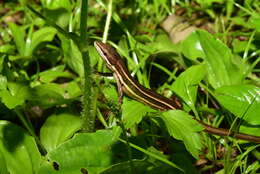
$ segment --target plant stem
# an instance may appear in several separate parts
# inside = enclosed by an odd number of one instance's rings
[[[90,64],[90,59],[88,51],[86,45],[88,45],[87,38],[87,24],[88,4],[88,0],[82,0],[81,2],[80,31],[80,43],[79,48],[82,54],[83,63],[84,69],[84,79],[83,108],[82,116],[83,124],[82,128],[83,132],[93,132],[95,128],[94,127],[94,123],[95,117],[93,112],[93,108],[92,99],[93,98],[92,83],[91,72],[92,72]]]

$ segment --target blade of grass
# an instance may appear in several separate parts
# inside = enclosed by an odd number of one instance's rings
[[[183,172],[184,172],[183,169],[182,169],[175,164],[168,160],[164,158],[161,158],[163,157],[157,155],[142,148],[134,144],[130,143],[129,144],[130,146],[142,152],[147,155],[152,157],[162,162],[164,162],[164,163],[169,165]],[[122,139],[119,138],[119,142],[120,141],[124,143],[126,143],[126,141]]]
[[[79,37],[74,33],[70,33],[66,31],[59,26],[53,21],[47,18],[35,10],[29,5],[26,5],[27,8],[36,15],[45,21],[46,21],[47,24],[53,27],[59,32],[69,39],[71,39],[78,45],[79,42],[80,44]]]
[[[103,39],[101,40],[105,43],[107,41],[109,28],[111,22],[112,10],[113,10],[112,8],[113,0],[109,0],[108,6],[107,9],[107,14],[105,26],[103,34]]]

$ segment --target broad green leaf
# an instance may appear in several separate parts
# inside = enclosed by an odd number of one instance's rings
[[[169,110],[171,111],[163,112],[162,115],[161,119],[162,118],[165,124],[170,135],[179,140],[183,141],[187,150],[192,154],[192,156],[198,159],[199,151],[201,150],[202,146],[200,138],[199,132],[203,130],[203,127],[196,121],[191,118],[193,117],[189,115],[185,112],[180,110]]]
[[[96,65],[100,57],[100,56],[96,50],[94,46],[89,45],[88,47],[90,60],[90,64],[92,67]]]
[[[41,0],[41,2],[44,8],[51,9],[55,9],[64,8],[68,10],[71,10],[72,4],[71,6],[70,0],[57,0],[53,1],[45,0]]]
[[[192,60],[196,60],[198,58],[203,58],[204,60],[205,55],[203,50],[200,44],[200,42],[198,36],[196,32],[192,32],[186,39],[181,42],[182,53],[188,58]]]
[[[81,126],[81,120],[79,116],[77,116],[70,114],[62,113],[64,114],[55,115],[51,115],[45,122],[41,128],[40,133],[40,138],[42,143],[48,152],[52,151],[54,149],[59,145],[72,136],[76,131],[80,130]]]
[[[68,98],[72,98],[79,97],[81,94],[82,96],[82,91],[81,87],[76,80],[74,81],[70,81],[72,82],[67,83],[64,89],[65,89],[68,95]]]
[[[41,157],[36,144],[34,138],[28,135],[23,129],[19,127],[14,124],[7,121],[0,121],[0,150],[5,159],[8,171],[13,174],[35,174],[39,167],[41,161]]]
[[[25,43],[25,32],[23,27],[19,27],[14,23],[9,23],[9,27],[13,36],[15,44],[19,53],[21,54],[19,55],[24,55]]]
[[[30,100],[36,104],[46,108],[57,105],[62,104],[69,102],[69,101],[65,99],[66,94],[64,88],[62,88],[62,85],[59,85],[55,83],[49,83],[51,84],[46,84],[35,86],[37,87],[32,88],[32,93],[34,97],[30,98]]]
[[[231,86],[224,86],[220,88],[216,89],[215,93],[217,99],[221,105],[227,109],[237,117],[238,117],[244,120],[246,122],[242,122],[241,128],[240,130],[246,133],[250,133],[251,134],[260,136],[260,127],[259,129],[260,121],[260,88],[255,86],[249,85],[233,85]]]
[[[8,173],[6,162],[4,157],[0,149],[0,174],[9,174],[9,171]]]
[[[170,87],[178,96],[182,98],[182,99],[187,105],[193,109],[195,109],[195,106],[197,94],[197,89],[200,82],[204,77],[206,73],[205,69],[205,65],[201,64],[203,65],[196,65],[192,66],[182,73],[174,82]]]
[[[32,34],[32,38],[31,42],[29,42],[30,45],[28,50],[25,54],[25,56],[31,56],[39,44],[43,43],[44,42],[52,41],[54,37],[57,32],[55,31],[57,30],[51,27],[45,27],[43,28],[42,28],[38,30]]]
[[[1,92],[0,90],[0,95],[2,103],[4,103],[7,108],[11,109],[15,108],[15,107],[23,104],[24,103],[24,99],[22,98],[18,98],[15,96],[11,95],[9,91],[7,90],[2,90]]]
[[[78,75],[82,77],[83,75],[83,63],[82,56],[78,48],[74,43],[72,40],[69,40],[63,36],[59,34],[58,36],[60,37],[62,45],[62,47],[64,55],[65,61],[71,69],[77,73]]]
[[[44,83],[48,83],[55,80],[56,79],[60,77],[67,78],[73,78],[73,75],[72,74],[68,72],[64,72],[64,70],[65,66],[63,65],[59,65],[59,66],[49,69],[40,73],[34,76],[36,76],[36,77],[40,76],[40,79],[39,80]]]
[[[214,87],[212,88],[217,88],[226,85],[236,84],[241,83],[241,82],[243,78],[243,74],[239,70],[232,62],[232,55],[230,49],[225,45],[218,40],[217,40],[211,35],[205,31],[201,30],[196,31],[199,38],[200,42],[200,43],[205,54],[205,59],[204,59],[207,67],[209,83]]]
[[[109,86],[105,86],[102,90],[102,91],[104,94],[105,98],[114,102],[118,101],[118,93],[116,87],[113,85],[107,85]]]
[[[80,11],[78,11],[75,13],[73,13],[73,20],[72,17],[72,11],[64,8],[52,9],[46,9],[45,7],[44,13],[46,18],[51,19],[53,22],[54,20],[56,24],[62,28],[68,28],[68,25],[74,25],[74,23],[77,23],[78,15]],[[48,1],[51,2],[56,2],[54,1]],[[54,27],[55,29],[55,26],[51,26]]]
[[[150,112],[155,111],[152,108],[134,100],[132,100],[124,99],[124,101],[122,107],[122,118],[125,123],[125,127],[127,128],[131,128],[134,124],[138,124],[147,113],[148,112]]]
[[[4,44],[6,45],[1,45],[0,48],[0,53],[11,54],[15,54],[15,46],[10,44]]]
[[[38,174],[43,174],[47,173],[50,174],[54,173],[59,174],[79,174],[81,170],[85,170],[90,174],[95,174],[106,168],[112,164],[113,160],[113,146],[115,143],[118,136],[115,131],[107,130],[100,130],[94,133],[83,133],[75,135],[73,138],[62,144],[56,149],[50,152],[47,157],[50,162],[49,164],[47,163],[42,166]],[[58,166],[58,170],[55,170],[52,165],[52,162],[56,162]]]
[[[8,86],[8,89],[2,90],[0,90],[0,97],[3,103],[10,109],[12,109],[16,107],[17,106],[22,105],[25,101],[25,100],[29,99],[31,95],[30,93],[30,89],[27,85],[19,83],[9,82],[7,86]]]

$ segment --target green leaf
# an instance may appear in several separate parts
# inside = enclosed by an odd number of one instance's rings
[[[107,98],[109,100],[113,102],[117,102],[118,100],[118,94],[117,90],[115,86],[111,84],[112,85],[108,85],[103,88],[102,91],[104,94],[105,98]]]
[[[67,26],[73,23],[77,23],[76,21],[78,20],[79,16],[80,13],[78,12],[73,14],[77,16],[73,16],[73,20],[72,18],[72,11],[64,8],[52,9],[46,9],[45,7],[44,13],[46,18],[51,19],[53,21],[59,26],[64,29],[69,27]],[[48,1],[51,2],[56,2],[54,1]],[[50,25],[55,28],[57,27]]]
[[[41,128],[40,133],[40,138],[42,143],[48,152],[52,151],[52,150],[57,148],[58,144],[59,145],[72,136],[76,131],[80,130],[81,126],[81,119],[77,116],[70,114],[62,113],[64,114],[55,115],[51,115],[45,122]]]
[[[122,107],[122,118],[125,123],[125,127],[127,128],[131,128],[133,125],[138,124],[147,113],[148,112],[150,112],[155,111],[152,108],[134,100],[129,100],[125,98],[124,99]]]
[[[4,44],[6,45],[1,45],[0,48],[0,53],[11,54],[15,54],[15,46],[10,44]]]
[[[200,42],[198,36],[196,32],[192,32],[186,39],[181,42],[182,53],[188,58],[192,60],[196,60],[198,58],[205,58],[205,55],[203,50],[200,44]]]
[[[165,124],[170,135],[179,140],[182,140],[184,143],[186,148],[192,155],[194,157],[199,160],[199,151],[201,150],[202,146],[200,138],[199,132],[203,130],[203,127],[196,121],[191,118],[193,117],[189,115],[185,112],[180,110],[169,110],[171,111],[163,112],[162,115],[161,119],[162,118]]]
[[[249,85],[234,85],[230,86],[224,86],[220,88],[216,89],[215,93],[217,99],[221,105],[227,109],[237,117],[238,117],[244,120],[246,122],[242,122],[241,128],[240,130],[246,133],[250,133],[251,134],[260,136],[260,127],[259,129],[260,121],[260,116],[259,118],[260,112],[260,88],[255,86]]]
[[[151,49],[153,48],[160,51],[161,52],[179,52],[180,48],[178,45],[172,43],[172,41],[170,40],[168,35],[164,34],[161,34],[157,36],[156,41],[151,44]]]
[[[29,44],[29,46],[25,46],[29,48],[27,52],[25,52],[25,56],[31,56],[36,49],[38,45],[44,42],[52,41],[54,37],[57,32],[55,31],[57,30],[51,27],[45,27],[43,28],[42,28],[38,30],[32,34],[32,38],[31,42],[27,43]]]
[[[223,0],[196,0],[197,4],[198,3],[205,8],[212,5],[212,3],[217,2],[218,3],[222,3],[226,1]]]
[[[232,42],[233,51],[236,53],[242,53],[244,52],[246,47],[247,47],[248,43],[248,41],[242,41],[238,39],[234,39]],[[252,44],[250,45],[250,49],[256,50],[255,46]],[[241,57],[240,60],[242,60]]]
[[[75,72],[80,76],[82,77],[84,73],[83,66],[83,62],[81,53],[78,48],[74,43],[72,40],[69,40],[63,36],[59,34],[58,36],[60,37],[62,43],[62,47],[64,55],[65,61],[71,69]]]
[[[4,54],[0,54],[0,72],[2,72],[4,67],[6,66],[4,66],[6,61],[5,60],[5,55]]]
[[[47,157],[50,162],[55,162],[58,166],[58,170],[55,170],[52,165],[47,163],[42,166],[38,174],[43,174],[47,173],[49,174],[53,173],[60,174],[78,174],[82,169],[87,170],[89,174],[97,173],[111,165],[113,161],[113,154],[112,149],[114,145],[118,135],[115,131],[107,130],[100,130],[94,133],[83,133],[75,135],[73,138],[62,144],[56,149],[50,152]]]
[[[15,44],[19,53],[21,54],[19,55],[24,55],[25,46],[26,44],[24,38],[25,40],[25,32],[24,27],[19,27],[14,23],[9,23],[8,25],[10,29],[14,39]]]
[[[182,99],[187,105],[193,109],[195,109],[195,106],[197,94],[197,89],[200,82],[204,77],[206,73],[205,69],[205,65],[194,65],[196,66],[192,66],[182,73],[174,82],[170,87],[178,96],[182,98]]]
[[[0,97],[3,103],[10,109],[12,109],[16,107],[17,106],[22,105],[25,101],[25,100],[29,99],[31,95],[30,92],[30,88],[26,85],[19,83],[9,82],[8,85],[8,90],[1,90],[0,93]]]
[[[42,72],[34,76],[36,76],[36,77],[40,76],[40,81],[44,83],[48,83],[55,80],[56,79],[60,77],[69,78],[73,78],[73,75],[72,74],[68,72],[64,72],[65,65],[64,67],[64,65],[60,65],[55,67]]]
[[[35,86],[37,87],[32,88],[33,97],[29,99],[36,104],[46,108],[61,104],[64,104],[68,102],[69,101],[64,98],[65,94],[65,91],[63,87],[62,89],[62,86],[54,83],[49,83],[51,84],[46,84]]]
[[[88,47],[90,60],[91,67],[95,66],[100,58],[100,56],[94,46],[89,45]]]
[[[64,89],[65,89],[68,95],[68,98],[71,98],[80,97],[78,96],[82,95],[81,87],[79,85],[77,81],[75,80],[76,81],[72,81],[67,84]]]
[[[41,2],[44,8],[51,9],[55,9],[64,8],[70,11],[72,6],[70,2],[70,0],[57,0],[53,1],[45,0],[41,0]]]
[[[8,173],[6,162],[4,157],[0,149],[0,165],[1,163],[0,168],[0,174],[9,174],[9,171]]]
[[[24,174],[26,171],[26,174],[35,174],[39,167],[41,161],[41,157],[36,144],[34,138],[30,136],[22,129],[14,124],[11,123],[7,121],[0,121],[0,150],[6,162],[7,168],[10,173],[17,174]]]
[[[217,88],[226,85],[236,84],[241,83],[241,82],[243,78],[244,77],[242,72],[240,72],[238,68],[232,63],[232,55],[230,49],[225,45],[218,40],[217,40],[211,35],[205,31],[201,30],[196,31],[199,38],[200,42],[200,43],[205,54],[205,59],[204,59],[207,67],[209,83],[214,87],[212,88]]]
[[[7,87],[7,78],[4,76],[0,74],[0,90],[5,90]]]
[[[249,22],[250,26],[257,31],[260,32],[260,17],[259,13],[252,13],[254,14],[250,17]]]

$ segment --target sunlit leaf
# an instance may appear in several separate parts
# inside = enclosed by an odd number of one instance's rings
[[[192,60],[196,60],[198,58],[204,58],[205,56],[204,52],[200,44],[200,42],[198,36],[196,32],[192,32],[186,39],[181,42],[182,53],[188,58]]]
[[[19,55],[24,55],[25,45],[25,32],[23,27],[19,27],[14,23],[9,23],[9,27],[12,33],[14,40],[15,43],[18,51],[21,54]]]
[[[25,56],[31,56],[32,54],[35,50],[39,44],[44,43],[42,42],[52,41],[56,33],[56,29],[55,29],[51,27],[43,27],[32,34],[32,39],[30,44],[30,48],[26,54],[25,52]]]
[[[224,86],[220,88],[216,89],[215,93],[217,99],[221,105],[227,109],[237,117],[238,117],[244,120],[246,122],[242,122],[241,129],[241,131],[255,135],[256,135],[260,136],[260,116],[259,118],[260,112],[260,88],[255,86],[249,85],[234,85],[230,86]]]
[[[4,76],[0,74],[0,90],[5,90],[7,87],[7,78]]]
[[[0,97],[3,103],[10,109],[12,109],[16,107],[17,106],[22,105],[25,101],[31,97],[30,90],[30,89],[27,85],[19,83],[9,82],[8,85],[8,89],[2,90],[0,90]]]
[[[115,131],[107,130],[101,130],[94,133],[83,133],[75,135],[73,138],[62,144],[56,149],[50,152],[48,155],[49,162],[42,165],[40,169],[39,174],[52,173],[61,174],[74,174],[79,173],[83,169],[89,173],[97,173],[103,169],[104,169],[111,165],[113,161],[113,146],[115,143],[117,137],[114,137]],[[54,161],[58,167],[54,170],[53,163]]]
[[[171,111],[163,112],[162,115],[161,119],[162,118],[165,124],[170,135],[179,140],[182,140],[184,143],[186,148],[193,156],[194,157],[198,159],[199,151],[201,150],[202,146],[200,136],[198,132],[202,131],[203,127],[196,121],[191,118],[193,117],[189,115],[185,112],[180,110],[169,110]]]
[[[6,162],[4,157],[0,149],[0,165],[1,163],[0,168],[0,174],[9,174],[9,171],[8,173]]]
[[[226,1],[222,0],[205,0],[207,1],[203,0],[196,0],[196,2],[200,4],[200,5],[204,7],[211,6],[214,2],[217,3],[222,3]]]
[[[39,76],[40,78],[39,80],[44,83],[48,83],[55,80],[55,79],[60,78],[73,78],[73,75],[71,73],[67,72],[64,71],[65,66],[64,65],[60,65],[60,66],[55,67],[42,72],[36,75],[37,79]]]
[[[127,128],[131,128],[134,124],[138,124],[147,113],[148,112],[150,112],[155,111],[152,108],[134,100],[132,100],[124,99],[124,101],[122,107],[122,114],[123,120],[125,123],[125,127]]]
[[[70,114],[63,113],[63,114],[49,116],[41,128],[40,133],[40,138],[42,143],[45,147],[47,151],[51,151],[57,147],[58,145],[62,143],[69,138],[77,131],[81,128],[81,120],[79,116],[77,116]]]
[[[255,13],[250,17],[249,22],[250,26],[252,26],[252,28],[257,29],[255,30],[259,32],[260,30],[260,17],[259,13]]]
[[[217,40],[211,35],[205,31],[201,30],[198,30],[197,32],[200,42],[200,43],[205,54],[205,61],[207,69],[209,82],[213,87],[213,88],[217,88],[226,85],[236,84],[241,83],[241,82],[243,78],[244,77],[242,72],[233,64],[232,59],[232,55],[230,50],[228,47],[218,40]]]
[[[68,40],[68,39],[61,35],[59,35],[60,38],[62,42],[62,47],[64,55],[65,61],[71,69],[77,73],[78,75],[82,77],[83,75],[83,63],[82,56],[78,48],[74,43],[72,40]]]
[[[196,66],[192,66],[185,71],[179,76],[178,77],[170,87],[179,97],[181,97],[184,102],[190,107],[194,109],[196,101],[197,93],[197,89],[200,82],[204,77],[206,73],[205,69],[205,65],[194,65]]]
[[[72,6],[71,7],[71,2],[68,0],[57,0],[53,1],[45,0],[41,0],[41,2],[44,8],[50,9],[54,9],[65,8],[68,10],[70,10]]]
[[[0,121],[0,150],[6,162],[7,168],[10,173],[20,174],[24,174],[25,171],[28,174],[35,174],[39,167],[41,161],[41,157],[34,139],[30,136],[21,128],[7,121]]]
[[[113,102],[117,102],[118,100],[118,92],[115,86],[113,85],[107,85],[109,86],[105,86],[103,90],[102,90],[104,94],[107,99],[113,101]]]
[[[64,88],[65,89],[67,93],[69,98],[74,98],[80,96],[82,94],[82,90],[80,85],[79,85],[77,81],[72,81],[67,84],[66,85]]]

